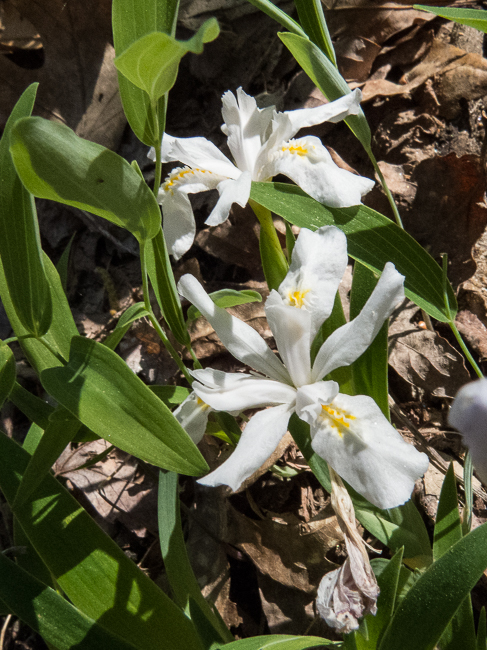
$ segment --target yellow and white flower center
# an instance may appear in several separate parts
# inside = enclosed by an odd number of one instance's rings
[[[305,296],[309,293],[310,289],[304,290],[289,290],[287,294],[287,301],[289,305],[294,307],[301,308],[305,307]]]
[[[211,408],[208,404],[204,402],[201,398],[197,396],[196,398],[196,402],[198,406],[203,412]]]
[[[348,432],[352,421],[356,420],[356,417],[339,408],[328,405],[322,405],[322,412],[321,417],[326,420],[328,424],[332,429],[336,429],[339,436],[343,438],[343,434]]]
[[[197,168],[183,167],[185,168],[176,168],[170,173],[162,185],[162,189],[166,192],[173,192],[179,186],[187,184],[200,182],[207,186],[211,189],[218,184],[221,179],[215,175],[210,171]],[[214,176],[214,179],[209,177],[208,175]]]
[[[309,152],[307,148],[301,145],[296,145],[292,143],[295,141],[290,141],[290,142],[280,148],[283,152],[287,151],[292,154],[296,154],[300,156],[307,156]]]

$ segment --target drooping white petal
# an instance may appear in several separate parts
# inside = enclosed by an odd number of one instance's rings
[[[357,205],[361,203],[362,196],[371,190],[375,183],[369,179],[352,173],[337,166],[319,139],[313,136],[290,141],[280,144],[271,155],[261,174],[267,178],[282,174],[290,178],[303,190],[316,200],[328,206],[337,208]]]
[[[330,403],[338,395],[339,389],[339,385],[334,381],[319,381],[312,384],[302,386],[298,389],[296,397],[296,413],[300,418],[310,424],[312,424],[322,415],[322,406]]]
[[[179,161],[188,166],[195,169],[209,171],[227,178],[238,178],[241,172],[213,143],[203,137],[181,138],[177,138],[169,136],[167,143],[167,149],[168,153],[164,162],[171,160]],[[163,151],[166,142],[163,139]]]
[[[266,301],[265,310],[267,319],[274,336],[281,357],[292,379],[294,386],[298,387],[304,384],[309,384],[311,380],[311,370],[310,353],[311,339],[310,335],[311,327],[311,316],[309,312],[288,305],[284,305],[281,297],[274,289]]]
[[[173,255],[176,260],[189,250],[194,240],[196,228],[192,206],[186,193],[178,191],[172,192],[168,192],[160,191],[158,197],[162,207],[163,215],[163,229],[169,253]]]
[[[336,368],[350,365],[365,351],[372,342],[385,321],[404,298],[404,276],[397,272],[393,264],[388,262],[385,266],[382,274],[372,294],[360,313],[355,319],[334,331],[323,344],[318,353],[313,366],[312,375],[315,382]]]
[[[329,405],[323,407],[322,413],[311,426],[312,446],[315,452],[327,461],[335,471],[355,489],[373,504],[380,508],[392,508],[400,505],[408,500],[414,487],[415,480],[424,474],[428,466],[428,457],[404,441],[400,435],[384,416],[372,398],[365,396],[350,396],[339,393]]]
[[[212,369],[197,370],[192,373],[196,380],[193,384],[194,391],[202,400],[216,410],[237,411],[279,404],[293,405],[296,397],[296,390],[288,385],[274,380],[241,373],[227,373]]]
[[[224,222],[228,217],[230,209],[233,203],[238,203],[241,207],[245,207],[249,199],[251,186],[251,175],[247,172],[243,172],[237,180],[228,179],[221,182],[217,187],[220,197],[210,215],[207,219],[205,223],[211,226],[215,226]]]
[[[221,129],[228,137],[228,145],[238,168],[242,171],[247,171],[252,174],[258,154],[262,145],[274,111],[274,107],[259,109],[254,98],[245,93],[242,88],[238,88],[236,97],[232,92],[228,91],[222,96],[222,115],[225,122]]]
[[[332,311],[337,290],[346,268],[348,259],[346,237],[343,232],[334,226],[325,226],[314,232],[302,227],[293,250],[291,263],[288,273],[279,287],[279,293],[286,304],[306,310],[311,313],[311,342],[324,321],[328,318]]]
[[[189,435],[195,444],[199,443],[203,437],[207,425],[209,412],[212,410],[210,406],[202,401],[193,391],[173,412],[173,414],[181,425]]]
[[[487,486],[487,379],[483,378],[465,385],[461,388],[452,404],[449,415],[449,423],[462,433],[464,443],[470,450],[474,467],[483,483]]]
[[[234,491],[263,464],[275,450],[287,430],[288,424],[293,408],[286,404],[282,404],[259,412],[255,414],[245,428],[234,452],[221,466],[203,478],[197,482],[208,486],[229,485]]]
[[[213,327],[224,345],[230,353],[243,363],[250,366],[259,372],[283,383],[292,384],[289,374],[282,363],[266,344],[262,338],[252,327],[229,314],[223,309],[215,305],[198,281],[189,274],[185,274],[178,283],[178,291],[194,305],[207,319]]]
[[[290,120],[292,127],[292,133],[289,137],[295,135],[300,129],[320,124],[327,121],[335,123],[340,121],[349,115],[355,115],[359,113],[362,96],[360,89],[355,90],[334,101],[312,108],[307,108],[290,111],[284,113]]]

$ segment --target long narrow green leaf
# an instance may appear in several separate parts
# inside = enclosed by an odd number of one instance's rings
[[[0,409],[8,398],[15,384],[16,374],[16,368],[15,359],[9,346],[0,341]]]
[[[285,12],[270,0],[247,0],[253,5],[258,8],[264,13],[275,20],[286,29],[290,32],[306,38],[308,38],[307,34],[300,25]]]
[[[351,369],[355,394],[361,394],[368,395],[374,399],[381,409],[386,418],[390,420],[388,401],[388,324],[386,321],[372,343],[362,355],[352,364]],[[373,272],[359,262],[354,265],[353,279],[350,300],[350,320],[354,319],[361,311],[371,294],[377,283],[377,279]]]
[[[256,291],[250,290],[243,290],[223,289],[218,291],[208,294],[215,304],[220,307],[226,309],[239,305],[257,302],[262,302],[262,295]],[[201,314],[194,305],[191,305],[187,312],[187,321],[195,321]]]
[[[107,631],[95,621],[84,615],[55,591],[38,580],[0,553],[0,597],[8,606],[14,614],[42,636],[45,641],[55,646],[57,650],[122,650],[134,650],[138,647]]]
[[[50,416],[56,408],[32,394],[19,384],[16,381],[10,395],[10,399],[21,412],[30,420],[35,423],[43,430],[48,426]]]
[[[161,32],[174,36],[176,27],[179,0],[166,0],[162,3],[158,0],[113,0],[112,7],[112,23],[115,51],[117,56],[121,54],[133,43],[143,36],[153,32]],[[137,137],[148,146],[159,146],[165,129],[166,105],[167,101],[164,96],[153,107],[146,92],[133,84],[119,72],[119,88],[125,114],[132,129]]]
[[[363,205],[346,208],[329,208],[319,203],[307,195],[297,186],[279,183],[252,183],[251,198],[293,224],[314,230],[324,225],[335,225],[347,235],[348,253],[379,276],[386,262],[391,261],[395,264],[397,270],[405,276],[405,291],[407,296],[430,315],[443,322],[448,322],[442,291],[443,283],[442,270],[429,254],[407,233],[386,217]],[[452,288],[447,285],[452,313],[456,314],[457,304]]]
[[[332,648],[336,646],[342,646],[341,642],[331,641],[318,637],[312,637],[285,635],[268,635],[239,640],[222,646],[226,650],[302,650],[324,648]]]
[[[111,350],[114,350],[120,342],[125,334],[131,328],[132,323],[150,314],[145,309],[145,304],[141,302],[130,306],[121,316],[115,328],[102,343]]]
[[[406,595],[396,612],[382,639],[379,650],[418,650],[431,650],[435,647],[448,623],[487,567],[487,525],[483,524],[458,542],[428,568]]]
[[[487,620],[485,607],[482,607],[479,618],[478,628],[477,635],[477,645],[476,650],[486,650],[487,646]]]
[[[15,169],[9,149],[12,139],[12,129],[17,120],[30,116],[36,96],[37,84],[32,84],[19,99],[6,125],[0,144],[0,254],[10,297],[17,315],[24,328],[30,333],[40,337],[46,332],[50,324],[52,316],[52,305],[49,285],[45,272],[35,205],[33,198],[22,184]]]
[[[209,468],[194,443],[169,410],[129,368],[119,356],[105,346],[92,340],[81,337],[74,337],[72,342],[69,363],[65,366],[46,370],[41,373],[41,381],[45,389],[61,404],[92,431],[119,448],[159,467],[190,475],[202,475]]]
[[[319,0],[294,0],[298,13],[301,25],[302,25],[311,41],[315,43],[326,55],[336,67],[336,59],[333,45],[329,31],[326,22],[321,1]]]
[[[215,614],[203,596],[190,564],[182,532],[178,488],[178,475],[172,472],[160,472],[159,479],[158,506],[158,517],[161,551],[167,576],[176,602],[189,616],[190,612],[190,598],[196,605],[199,611],[206,619],[221,643],[232,640],[232,636],[221,619]]]
[[[94,522],[77,502],[52,476],[47,475],[36,492],[34,500],[19,507],[14,513],[27,536],[63,591],[75,607],[113,634],[118,635],[141,650],[160,650],[162,642],[172,650],[202,650],[191,623],[181,611],[122,551]],[[5,435],[0,434],[0,488],[11,506],[30,455]]]
[[[17,171],[27,189],[38,197],[52,200],[88,211],[130,231],[141,242],[155,236],[160,226],[160,210],[154,195],[134,168],[119,155],[98,144],[82,139],[65,125],[36,117],[17,120],[12,133],[10,149]]]
[[[472,27],[482,32],[487,33],[487,11],[480,9],[447,8],[445,7],[436,7],[421,5],[413,5],[415,9],[426,11],[460,24]]]

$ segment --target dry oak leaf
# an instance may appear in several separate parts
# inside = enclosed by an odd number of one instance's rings
[[[418,309],[414,304],[406,302],[393,314],[389,329],[389,362],[399,375],[409,383],[424,390],[431,395],[442,397],[453,397],[461,386],[470,380],[470,376],[465,366],[463,357],[450,345],[448,341],[434,332],[419,328],[412,320]]]
[[[113,149],[117,148],[126,123],[118,91],[117,73],[113,64],[114,50],[111,41],[111,2],[107,0],[47,0],[38,3],[27,0],[5,0],[4,5],[11,6],[18,11],[21,19],[29,21],[41,38],[45,60],[40,68],[32,69],[21,67],[5,56],[0,56],[0,82],[2,86],[2,104],[0,108],[0,126],[4,125],[21,93],[33,82],[40,82],[34,113],[50,119],[57,119],[75,130],[78,135]]]

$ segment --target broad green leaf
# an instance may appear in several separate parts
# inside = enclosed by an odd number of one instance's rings
[[[159,467],[186,474],[198,476],[208,471],[208,466],[190,438],[168,409],[130,369],[117,354],[95,341],[81,337],[74,337],[72,342],[69,363],[65,366],[46,370],[41,373],[41,381],[45,389],[61,404],[93,432],[123,450]]]
[[[220,647],[226,650],[305,650],[313,648],[331,648],[341,646],[341,642],[333,641],[318,637],[285,635],[269,635],[267,636],[261,636],[235,641]]]
[[[163,316],[176,339],[184,346],[191,346],[191,341],[186,326],[170,260],[162,229],[161,227],[157,235],[144,246],[145,258],[150,281]]]
[[[53,307],[52,320],[48,332],[41,338],[49,344],[49,349],[39,341],[32,338],[24,338],[30,333],[24,327],[18,317],[11,299],[3,270],[2,264],[0,259],[0,294],[3,304],[11,325],[30,364],[38,374],[44,369],[61,365],[61,358],[68,359],[71,338],[78,334],[58,273],[49,258],[44,253],[43,257],[46,276],[49,281]]]
[[[383,637],[378,650],[418,650],[433,650],[444,630],[460,605],[467,596],[487,567],[487,525],[483,524],[461,539],[428,568],[403,599]]]
[[[203,596],[192,569],[187,553],[181,525],[180,508],[178,489],[178,475],[172,472],[160,472],[159,477],[158,506],[158,520],[161,551],[167,576],[176,602],[189,616],[190,612],[190,598],[195,603],[202,614],[216,633],[220,642],[232,640],[232,636],[219,616],[215,614]]]
[[[115,328],[102,343],[111,350],[115,349],[131,326],[133,322],[149,315],[145,307],[144,303],[140,302],[129,307],[120,317]]]
[[[367,627],[367,639],[360,633],[355,633],[355,641],[357,650],[376,650],[379,639],[383,629],[388,625],[394,611],[402,563],[403,549],[401,548],[396,553],[392,559],[388,561],[383,571],[377,576],[380,592],[377,602],[377,615],[368,615],[365,620]]]
[[[274,4],[271,0],[247,0],[253,5],[258,8],[264,13],[275,20],[290,32],[301,36],[305,38],[308,38],[307,34],[299,24],[280,8]]]
[[[24,473],[13,507],[15,508],[25,502],[37,488],[70,441],[73,440],[81,425],[78,419],[61,406],[49,417],[49,423],[39,441]]]
[[[204,44],[213,40],[219,35],[218,21],[214,18],[210,18],[202,24],[195,35],[187,41],[179,41],[169,34],[157,31],[145,35],[134,42],[124,51],[115,58],[115,66],[130,82],[147,93],[153,105],[170,90],[175,83],[181,58],[188,52],[198,54],[202,53]]]
[[[423,5],[414,5],[415,9],[429,12],[460,24],[472,27],[482,32],[487,33],[487,11],[483,10],[455,8],[438,7],[434,7]]]
[[[390,420],[388,401],[388,323],[385,322],[373,342],[361,356],[351,365],[354,393],[360,395],[368,395],[373,398],[380,408],[385,417]],[[373,272],[359,262],[354,264],[353,279],[350,300],[350,320],[354,319],[361,311],[371,294],[377,283],[377,279]]]
[[[123,52],[133,43],[143,36],[158,31],[174,36],[176,27],[179,0],[136,0],[112,0],[112,24],[115,52],[117,56]],[[125,114],[132,129],[138,138],[148,146],[159,146],[165,129],[165,122],[167,98],[163,97],[152,107],[148,96],[144,91],[133,84],[119,72],[118,76],[120,93]]]
[[[73,605],[108,631],[123,638],[127,642],[142,650],[161,650],[161,639],[170,650],[201,650],[192,625],[177,606],[153,583],[94,522],[74,498],[52,476],[47,475],[39,487],[32,502],[25,503],[14,512],[25,533],[61,588]],[[29,454],[5,435],[0,434],[0,489],[11,506],[22,476],[29,461]]]
[[[408,565],[414,567],[426,567],[431,561],[431,550],[427,531],[420,515],[411,500],[396,509],[382,510],[369,503],[360,495],[347,485],[348,490],[354,504],[356,517],[365,528],[382,542],[394,551],[404,546],[404,554]],[[293,414],[289,423],[289,430],[310,467],[318,480],[327,492],[332,491],[326,462],[314,452],[311,446],[311,441],[308,424],[299,419],[297,415]]]
[[[0,144],[0,255],[11,301],[17,315],[25,330],[37,336],[43,335],[49,327],[52,317],[52,306],[49,283],[46,277],[34,199],[22,184],[15,169],[9,149],[12,139],[12,130],[17,120],[30,117],[36,96],[37,84],[32,84],[23,94],[16,104],[6,125]]]
[[[151,238],[157,234],[160,226],[160,209],[153,194],[134,168],[120,156],[100,145],[81,138],[65,125],[37,117],[21,119],[16,123],[12,133],[10,150],[18,173],[27,189],[37,197],[49,199],[90,212],[128,230],[141,242]]]
[[[55,646],[57,650],[120,650],[135,650],[136,646],[109,632],[95,621],[82,613],[55,591],[38,580],[2,554],[0,554],[0,597],[13,613],[43,638],[46,642]]]
[[[327,56],[311,40],[292,33],[278,33],[279,38],[289,50],[308,76],[331,102],[351,92],[347,83]],[[364,114],[361,109],[359,114],[347,117],[345,121],[367,152],[371,152],[371,132]]]
[[[190,390],[184,387],[167,385],[149,385],[150,390],[170,408],[180,404],[189,396]]]
[[[15,359],[9,346],[0,341],[0,409],[8,398],[14,386],[16,378],[16,368]]]
[[[295,0],[295,4],[301,25],[304,27],[307,35],[329,59],[336,67],[336,59],[333,45],[329,31],[326,23],[321,0]]]
[[[443,322],[448,321],[443,298],[443,283],[442,270],[429,254],[407,233],[386,217],[363,205],[346,208],[329,208],[319,203],[307,195],[298,187],[290,184],[274,183],[253,183],[251,193],[252,198],[293,224],[314,230],[324,225],[334,225],[341,229],[347,236],[349,255],[362,263],[377,275],[381,273],[386,262],[392,261],[399,272],[405,275],[405,291],[407,296],[431,316]],[[450,304],[453,316],[456,312],[457,304],[452,288],[448,285]]]
[[[434,532],[433,551],[434,560],[438,560],[443,555],[458,541],[462,539],[462,526],[458,510],[457,489],[453,466],[451,463],[442,485],[438,507]],[[460,648],[464,650],[476,650],[476,635],[470,594],[463,601],[441,638],[439,645],[442,650],[455,650]]]
[[[31,393],[16,381],[10,395],[10,400],[26,417],[37,425],[44,431],[49,423],[49,416],[55,411],[54,407]]]
[[[228,308],[243,304],[258,302],[262,302],[262,295],[256,291],[250,290],[243,290],[239,291],[231,289],[224,289],[209,294],[209,295],[215,304],[222,308]],[[195,320],[202,314],[194,306],[190,306],[187,313],[187,320],[190,322]]]

